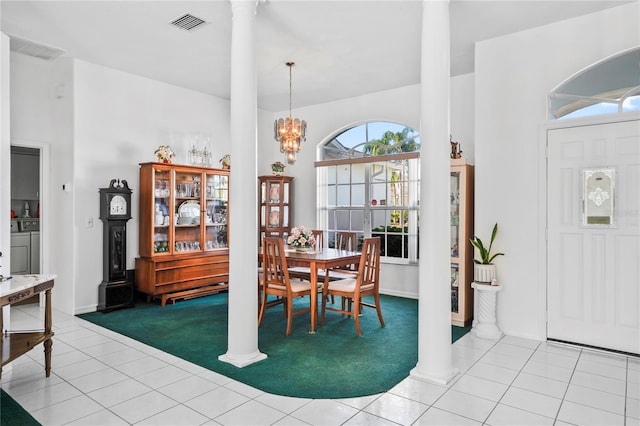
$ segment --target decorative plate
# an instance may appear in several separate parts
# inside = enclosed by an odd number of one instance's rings
[[[180,205],[178,209],[179,217],[184,218],[195,218],[200,216],[200,205],[198,201],[194,200],[189,200],[184,202]]]

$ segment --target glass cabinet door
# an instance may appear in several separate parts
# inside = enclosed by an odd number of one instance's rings
[[[206,174],[205,199],[206,203],[205,228],[205,239],[204,237],[205,250],[228,247],[227,223],[228,219],[229,183],[228,175]]]
[[[459,248],[460,228],[460,184],[461,180],[460,172],[455,171],[450,173],[450,241],[451,271],[451,310],[454,314],[459,312],[459,288],[460,252]]]
[[[153,233],[154,253],[165,253],[170,251],[170,195],[171,175],[169,170],[154,169],[154,200]]]
[[[202,223],[201,195],[202,173],[176,171],[175,176],[175,195],[174,212],[175,230],[173,251],[175,253],[201,251],[201,231]]]
[[[460,172],[451,172],[450,187],[451,191],[450,196],[450,254],[452,258],[459,258],[459,237],[460,215]]]

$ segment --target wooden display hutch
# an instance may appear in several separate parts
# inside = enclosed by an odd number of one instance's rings
[[[259,245],[261,244],[263,237],[268,236],[284,237],[289,235],[292,224],[293,216],[293,210],[291,200],[291,196],[293,192],[293,177],[272,175],[270,176],[259,176],[258,206],[259,206],[258,216],[259,224]]]
[[[451,164],[451,200],[450,209],[451,249],[451,320],[453,325],[464,326],[470,323],[473,317],[473,292],[471,285],[473,278],[473,261],[474,251],[469,239],[473,237],[474,203],[474,169],[472,165],[468,165],[464,159],[452,159]]]
[[[228,233],[229,170],[159,163],[142,163],[140,167],[140,191],[139,256],[135,262],[135,285],[137,290],[147,295],[147,301],[160,297],[162,306],[169,300],[186,299],[217,293],[228,289],[229,264]]]

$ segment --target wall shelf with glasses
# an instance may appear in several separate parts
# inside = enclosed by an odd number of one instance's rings
[[[469,240],[473,235],[474,207],[474,169],[472,165],[468,165],[464,159],[453,159],[451,162],[450,183],[451,192],[450,197],[450,227],[451,241],[450,245],[451,259],[451,320],[453,325],[460,326],[468,325],[473,317],[473,293],[471,286],[473,279],[473,248]]]
[[[159,163],[142,163],[140,167],[140,191],[139,258],[136,258],[136,289],[147,295],[147,301],[160,297],[163,307],[166,302],[212,294],[228,289],[229,262],[228,233],[229,170]]]
[[[293,216],[293,206],[291,197],[293,193],[293,177],[272,175],[268,176],[259,176],[258,201],[258,211],[259,231],[258,240],[259,246],[264,236],[284,238],[289,235],[292,226]]]

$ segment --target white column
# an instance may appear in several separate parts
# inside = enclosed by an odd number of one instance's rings
[[[258,250],[256,239],[258,225],[256,205],[257,199],[257,83],[255,59],[255,41],[254,30],[257,1],[231,0],[232,18],[230,119],[231,153],[229,240],[230,249],[228,323],[228,350],[218,360],[242,367],[267,358],[258,348],[258,334],[257,319],[258,307],[257,284]]]
[[[418,334],[418,363],[411,373],[412,377],[446,385],[459,372],[452,367],[450,293],[450,220],[449,216],[450,172],[449,139],[450,57],[449,28],[449,1],[423,0],[421,67],[421,129],[420,183],[420,236]]]

